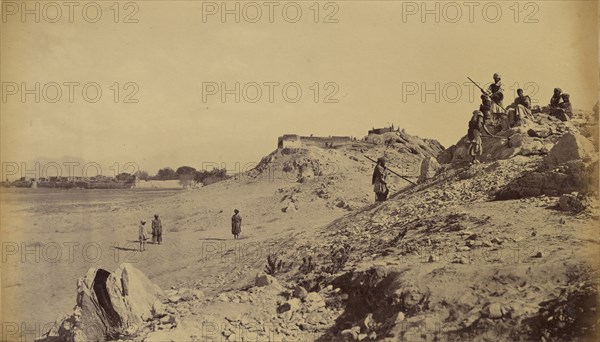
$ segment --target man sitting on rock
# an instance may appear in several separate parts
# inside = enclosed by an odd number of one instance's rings
[[[565,114],[570,118],[572,118],[573,114],[572,109],[572,105],[570,101],[570,95],[566,93],[561,94],[561,96],[562,102],[559,106],[559,108],[562,109]]]
[[[563,102],[560,103],[557,108],[552,108],[551,110],[551,114],[556,117],[562,121],[568,121],[573,115],[572,110],[572,106],[570,102],[570,98],[569,94],[564,93],[560,95],[560,97]]]
[[[559,88],[554,88],[554,93],[550,101],[549,107],[552,108],[558,108],[560,103],[562,90]]]
[[[514,101],[514,102],[508,110],[509,123],[511,127],[520,126],[524,117],[532,118],[531,104],[531,100],[529,96],[525,96],[522,89],[518,89],[517,92],[518,97]]]

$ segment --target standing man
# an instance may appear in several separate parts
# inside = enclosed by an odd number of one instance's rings
[[[142,220],[140,222],[138,233],[139,240],[140,246],[140,252],[145,251],[145,241],[147,237],[146,234],[145,229],[145,225],[146,221]]]
[[[152,222],[153,240],[153,244],[154,243],[162,244],[162,224],[159,218],[159,214],[155,214],[154,216],[154,220]]]
[[[234,234],[234,239],[238,239],[241,232],[241,226],[242,218],[240,214],[239,216],[239,211],[238,209],[234,209],[234,214],[231,219],[232,231],[233,236]]]
[[[381,202],[386,201],[389,193],[389,190],[387,186],[387,181],[388,171],[385,165],[385,157],[381,157],[377,159],[377,164],[375,167],[372,177],[372,184],[374,187],[374,191],[376,195],[376,202]]]
[[[504,97],[503,93],[504,91],[503,86],[501,82],[501,77],[498,73],[494,73],[493,78],[494,82],[489,86],[487,90],[487,94],[490,98],[492,103],[491,111],[495,119],[501,114],[505,113],[502,102]]]
[[[483,118],[483,114],[481,111],[475,110],[468,124],[468,134],[467,134],[469,142],[469,153],[472,158],[471,164],[478,164],[477,155],[482,155],[483,151],[482,141],[481,136],[481,131],[485,130],[487,134],[491,136],[492,134],[490,133],[485,125]]]
[[[487,121],[491,119],[491,108],[492,106],[490,98],[485,94],[482,94],[481,97],[482,102],[480,105],[479,110],[483,113],[484,117],[484,121]]]

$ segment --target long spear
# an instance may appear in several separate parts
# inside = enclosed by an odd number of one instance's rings
[[[417,184],[410,180],[406,177],[399,174],[388,168],[389,171],[399,177],[405,180],[414,185],[418,185]],[[364,156],[364,157],[371,161],[375,163],[377,163],[378,162],[365,155]]]
[[[482,88],[474,81],[469,77],[467,76],[468,79],[485,94],[487,94],[489,93]],[[494,101],[495,104],[497,105],[505,112],[507,111],[504,107]]]

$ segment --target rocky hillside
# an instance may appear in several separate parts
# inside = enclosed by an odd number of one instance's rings
[[[309,148],[301,151],[278,150],[267,156],[252,173],[257,181],[269,173],[269,168],[283,172],[281,177],[291,176],[289,186],[279,188],[280,204],[285,215],[298,211],[308,221],[323,204],[348,211],[325,225],[303,225],[301,229],[253,239],[252,243],[273,242],[277,247],[251,263],[236,262],[226,273],[210,273],[216,266],[203,267],[202,281],[188,282],[164,291],[164,297],[150,290],[143,305],[142,320],[123,319],[131,314],[107,307],[91,296],[104,310],[90,313],[112,327],[107,338],[136,341],[299,341],[335,341],[534,340],[538,341],[595,340],[598,334],[599,235],[598,192],[589,182],[598,180],[598,143],[585,137],[595,130],[593,125],[559,122],[538,112],[534,120],[514,129],[498,124],[494,132],[507,140],[486,141],[484,162],[472,166],[465,162],[464,141],[444,151],[439,144],[406,144],[406,138],[367,137],[364,141],[332,149]],[[387,202],[375,204],[368,198],[369,190],[354,190],[370,176],[371,163],[360,159],[362,153],[375,157],[385,153],[396,167],[408,159],[432,171],[416,185],[399,184],[394,195]],[[123,289],[117,281],[110,302],[121,305]],[[217,291],[208,284],[212,278],[223,279]],[[427,156],[437,149],[440,165]],[[70,325],[83,329],[83,317]],[[45,338],[60,337],[58,327]],[[332,164],[341,172],[327,174]],[[417,167],[414,176],[422,174]]]
[[[355,210],[373,201],[372,196],[366,195],[372,193],[370,181],[374,163],[366,158],[376,159],[382,156],[386,158],[388,166],[407,179],[394,176],[391,180],[392,189],[397,191],[419,178],[423,161],[435,158],[445,148],[435,140],[421,138],[409,135],[403,131],[397,131],[380,134],[371,134],[360,141],[339,145],[333,148],[323,148],[315,146],[309,146],[299,149],[277,149],[262,159],[256,167],[248,173],[250,177],[260,180],[271,180],[282,179],[297,186],[281,189],[285,206],[284,211],[299,209],[303,202],[325,201],[326,206],[342,208],[348,210]]]

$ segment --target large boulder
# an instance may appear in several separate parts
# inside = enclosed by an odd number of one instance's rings
[[[72,314],[56,322],[55,324],[41,341],[49,342],[55,341],[77,342],[82,341],[105,341],[134,336],[143,326],[144,321],[152,319],[156,313],[161,311],[162,303],[165,299],[165,295],[161,289],[153,283],[140,271],[129,264],[124,263],[113,273],[100,269],[91,268],[84,277],[78,280],[76,305]]]
[[[422,160],[420,168],[420,175],[417,182],[421,183],[426,181],[434,177],[439,169],[440,168],[440,164],[434,159],[429,156],[428,156]]]
[[[545,160],[546,163],[550,168],[574,160],[582,160],[585,162],[592,161],[598,158],[598,154],[592,142],[579,133],[569,132],[563,135],[550,151]]]

